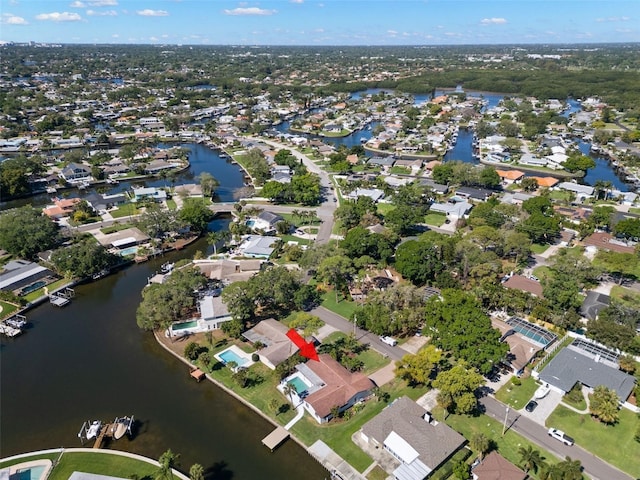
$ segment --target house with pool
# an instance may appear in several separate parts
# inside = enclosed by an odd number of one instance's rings
[[[282,381],[279,388],[284,394],[284,386],[288,384],[295,388],[290,397],[295,406],[302,404],[306,411],[319,423],[326,423],[333,417],[332,410],[336,407],[340,413],[345,411],[358,402],[365,400],[375,386],[371,380],[360,372],[350,372],[328,354],[321,354],[318,361],[311,360],[296,366],[296,372]]]

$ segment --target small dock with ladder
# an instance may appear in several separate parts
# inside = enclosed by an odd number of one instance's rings
[[[59,307],[62,307],[70,303],[71,299],[75,296],[75,292],[71,287],[66,287],[63,289],[49,294],[49,299],[52,304]]]

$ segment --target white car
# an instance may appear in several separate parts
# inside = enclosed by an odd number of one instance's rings
[[[566,445],[571,447],[574,443],[574,442],[573,438],[569,436],[562,431],[554,428],[549,428],[548,433],[548,435],[562,442]]]
[[[396,346],[398,342],[397,341],[395,338],[388,336],[380,336],[379,338],[382,342],[391,346]]]

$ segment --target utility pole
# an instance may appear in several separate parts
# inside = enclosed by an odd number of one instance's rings
[[[505,417],[503,427],[502,436],[504,436],[507,427],[507,423],[508,415],[510,410],[509,407],[506,407]]]

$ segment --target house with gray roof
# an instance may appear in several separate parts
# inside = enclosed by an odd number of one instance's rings
[[[559,352],[540,373],[539,380],[564,394],[572,389],[574,385],[578,382],[592,389],[602,384],[610,389],[615,390],[622,402],[626,401],[635,386],[635,377],[620,371],[615,363],[607,359],[605,355],[598,353],[598,347],[590,350],[579,347],[585,341],[575,342]],[[585,345],[591,345],[588,341]]]
[[[259,258],[268,259],[276,248],[273,246],[279,239],[276,237],[272,237],[256,235],[247,235],[244,239],[240,246],[238,248],[238,252],[243,256],[253,258]]]
[[[253,344],[260,343],[265,347],[257,351],[260,361],[268,367],[273,370],[280,364],[288,359],[300,349],[286,335],[288,329],[284,324],[272,318],[260,321],[257,325],[243,333],[242,336]]]
[[[594,320],[598,317],[599,312],[610,305],[610,296],[605,294],[594,291],[589,291],[580,308],[580,312],[582,315],[590,320]]]
[[[397,399],[374,418],[362,426],[359,433],[361,440],[375,448],[382,448],[400,462],[400,466],[393,471],[394,478],[400,480],[421,480],[427,477],[447,460],[467,442],[464,437],[442,422],[436,422],[425,409],[404,395]]]

